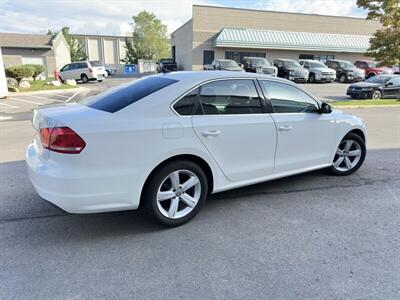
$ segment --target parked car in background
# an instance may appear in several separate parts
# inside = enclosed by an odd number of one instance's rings
[[[341,83],[350,82],[356,82],[361,81],[365,79],[365,74],[364,70],[357,68],[355,65],[348,61],[342,60],[329,60],[324,64],[327,66],[332,69],[336,70],[336,77]]]
[[[239,71],[243,72],[244,71],[239,65],[236,61],[227,59],[214,59],[211,64],[205,65],[204,66],[204,70],[210,70],[229,71]]]
[[[112,75],[116,74],[117,70],[118,69],[112,66],[113,65],[105,64],[106,75],[107,77]]]
[[[258,73],[263,74],[270,75],[276,77],[277,75],[277,68],[271,64],[269,60],[267,58],[259,57],[244,57],[243,60],[243,67],[246,72]]]
[[[367,99],[372,99],[391,98],[400,99],[400,75],[377,75],[371,77],[363,82],[356,83],[349,86],[347,90],[347,94],[352,98]]]
[[[309,77],[309,71],[301,66],[297,61],[291,59],[287,59],[279,58],[274,60],[274,66],[277,67],[278,71],[278,76],[284,78],[294,81],[298,82],[299,81],[303,82],[307,82]]]
[[[336,71],[333,69],[329,68],[323,63],[319,61],[315,60],[299,60],[300,65],[309,71],[309,80],[307,80],[311,83],[318,82],[331,82],[335,80],[336,78]]]
[[[84,83],[88,83],[89,81],[96,80],[100,82],[105,78],[106,72],[105,68],[100,62],[92,61],[84,61],[80,62],[75,62],[65,65],[60,71],[60,80],[65,81],[69,79],[80,80]]]
[[[209,194],[328,167],[334,175],[343,176],[351,174],[360,169],[366,154],[366,136],[365,121],[346,112],[336,111],[293,83],[263,74],[228,72],[173,72],[168,74],[148,76],[88,98],[80,102],[42,108],[35,110],[32,123],[35,131],[34,141],[27,147],[26,156],[29,177],[35,189],[41,197],[71,213],[92,213],[142,208],[163,224],[170,226],[178,226],[188,221],[198,213]]]
[[[364,70],[365,72],[365,78],[367,79],[373,76],[380,75],[384,74],[384,70],[382,67],[378,67],[374,61],[364,60],[357,60],[359,61],[355,61],[354,65],[359,68]]]
[[[389,68],[391,68],[393,72],[393,74],[400,75],[400,65],[392,65],[394,66],[389,66]]]
[[[160,60],[157,65],[157,71],[162,73],[176,71],[178,70],[177,63],[171,58],[163,58],[165,59],[160,59]]]

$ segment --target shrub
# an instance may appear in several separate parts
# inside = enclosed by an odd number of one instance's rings
[[[28,66],[31,67],[34,69],[33,77],[34,79],[39,75],[45,71],[45,69],[44,65],[36,64],[28,64],[24,66]]]
[[[34,68],[28,65],[18,65],[20,66],[15,66],[9,67],[5,69],[6,76],[9,77],[16,79],[19,83],[23,78],[30,77],[32,77],[35,71]]]

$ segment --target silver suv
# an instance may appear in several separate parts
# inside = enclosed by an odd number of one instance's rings
[[[300,65],[305,68],[309,71],[309,77],[308,81],[311,83],[318,82],[333,82],[336,78],[336,72],[334,69],[328,68],[325,64],[320,61],[315,60],[311,60],[301,59],[303,60],[299,60]]]

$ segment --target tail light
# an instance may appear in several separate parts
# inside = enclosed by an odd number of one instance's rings
[[[92,73],[93,73],[93,69],[91,68],[89,68],[89,72]]]
[[[40,128],[40,138],[42,146],[46,149],[56,152],[70,154],[77,154],[81,152],[85,148],[86,144],[84,140],[74,131],[68,127],[56,127],[52,128]]]

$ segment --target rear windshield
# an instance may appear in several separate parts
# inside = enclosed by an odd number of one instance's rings
[[[91,66],[95,67],[99,67],[104,65],[99,61],[90,61]]]
[[[87,106],[96,109],[112,113],[116,112],[141,99],[165,87],[177,82],[177,80],[156,76],[149,76],[135,81],[127,85],[124,85],[115,89],[108,90],[93,97],[82,100],[79,103]]]

